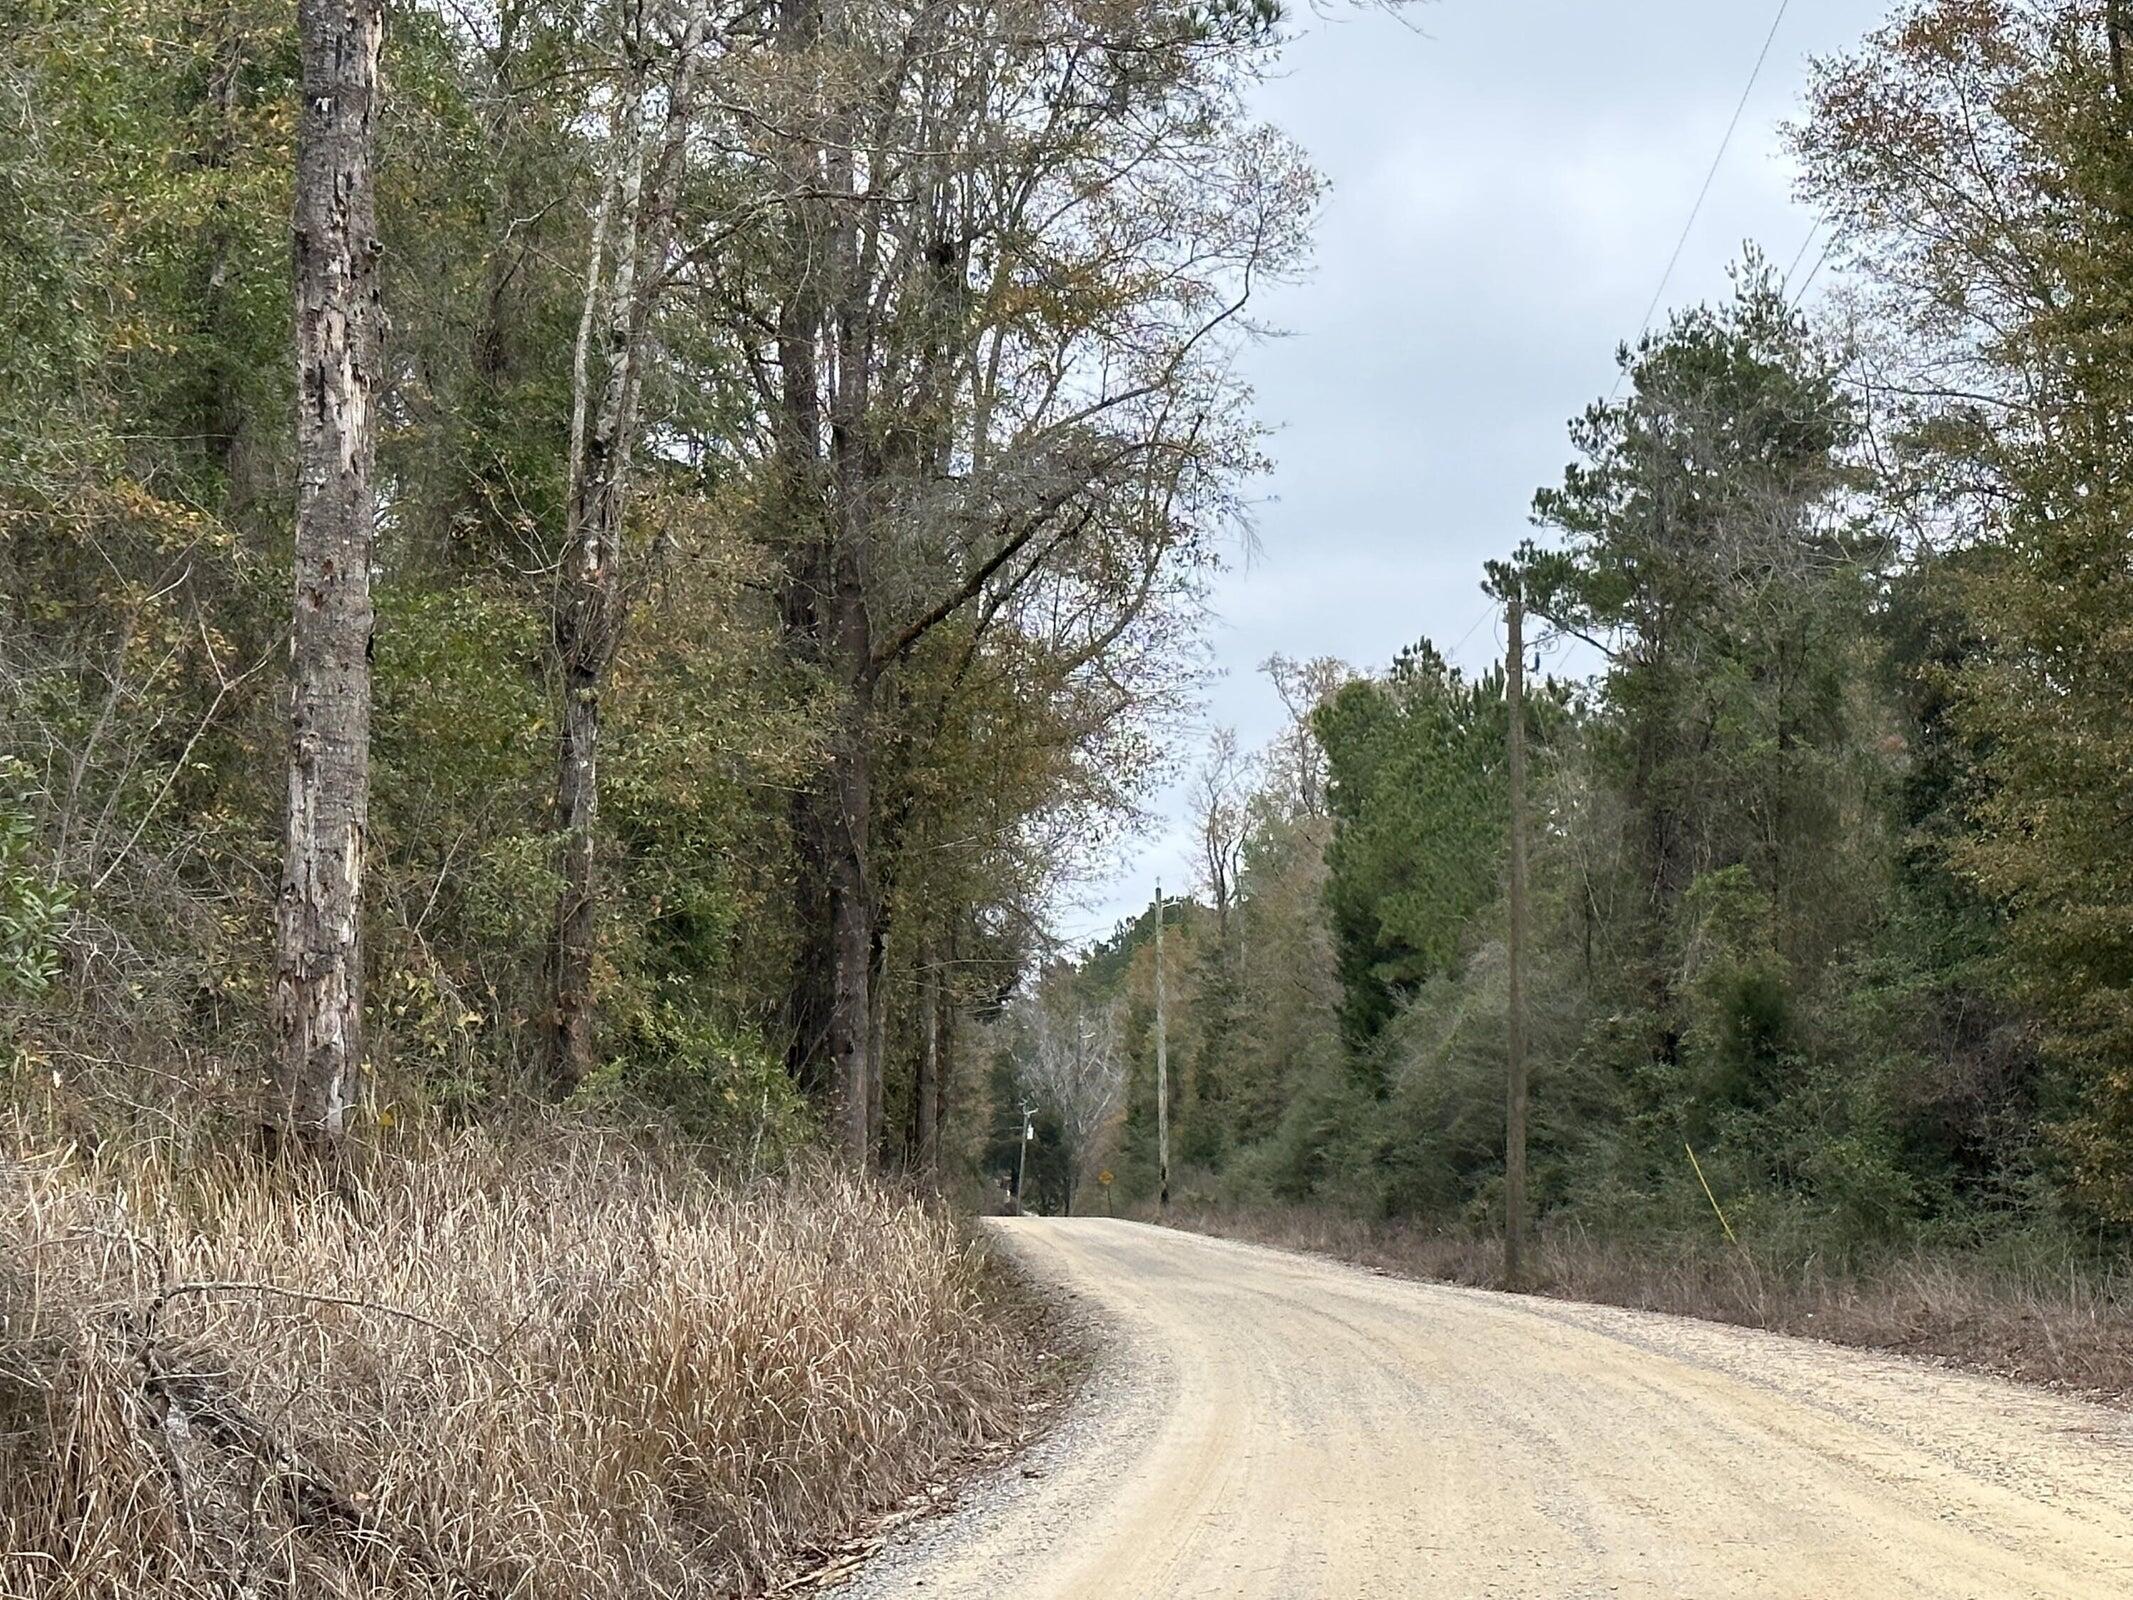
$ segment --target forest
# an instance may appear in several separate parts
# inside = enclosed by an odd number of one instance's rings
[[[2110,1286],[2133,1225],[2133,425],[2133,72],[2120,0],[1908,0],[1853,50],[1819,61],[1788,137],[1836,291],[1745,247],[1728,297],[1623,332],[1616,387],[1570,422],[1562,477],[1535,489],[1529,537],[1473,576],[1527,628],[1516,671],[1466,672],[1424,638],[1386,667],[1274,656],[1263,668],[1287,727],[1259,751],[1221,730],[1180,759],[1203,669],[1210,579],[1244,556],[1275,410],[1237,375],[1262,290],[1306,271],[1322,179],[1251,103],[1298,21],[1258,0],[13,0],[0,41],[0,1522],[0,1590],[33,1594],[758,1592],[972,1450],[1004,1448],[1039,1383],[1011,1298],[957,1210],[1116,1211],[1235,1227],[1295,1213],[1485,1242],[1505,1223],[1507,1027],[1516,972],[1531,1097],[1525,1207],[1541,1239],[1857,1273],[1918,1250]],[[1074,874],[1137,826],[1182,758],[1193,793],[1195,878],[1086,949],[1052,931]],[[1520,958],[1511,962],[1512,747],[1523,749]]]
[[[6,633],[0,670],[8,1046],[63,1100],[158,1099],[119,1063],[147,1062],[234,1117],[266,1071],[298,1132],[329,1139],[378,1117],[471,1117],[520,1098],[655,1105],[714,1145],[790,1144],[832,1126],[851,1161],[930,1166],[962,1052],[952,1030],[1010,986],[1031,944],[1048,866],[1137,797],[1205,567],[1219,558],[1258,447],[1222,358],[1243,329],[1249,286],[1298,262],[1317,184],[1302,156],[1244,116],[1240,94],[1276,46],[1273,13],[1247,8],[892,6],[824,23],[819,6],[407,6],[385,32],[366,213],[320,221],[363,317],[300,373],[287,353],[315,306],[290,294],[285,227],[309,205],[293,95],[322,71],[279,6],[33,5],[6,45],[4,476]]]
[[[2127,585],[2133,353],[2133,107],[2117,6],[1946,3],[1908,5],[1852,53],[1820,63],[1789,138],[1847,289],[1821,314],[1751,245],[1725,302],[1678,310],[1618,352],[1619,383],[1569,424],[1567,469],[1532,498],[1532,536],[1479,574],[1488,594],[1527,610],[1530,893],[1524,982],[1532,1106],[1530,1204],[1544,1231],[1644,1242],[1656,1254],[1744,1240],[1780,1259],[1862,1263],[1917,1245],[2110,1272],[2133,1216],[2133,894],[2122,856],[2129,790]],[[1194,779],[1197,881],[1165,906],[1172,1187],[1204,1207],[1298,1206],[1492,1235],[1504,1218],[1509,723],[1504,669],[1463,674],[1426,638],[1376,674],[1333,660],[1266,664],[1290,725],[1259,753],[1218,734]],[[1152,906],[1084,957],[1047,971],[1049,1015],[1093,1018],[1121,1034],[1119,1184],[1137,1198],[1157,1185]],[[1064,1125],[1039,1169],[1054,1205],[1081,1160]]]
[[[19,0],[0,41],[0,1060],[0,1593],[158,1595],[758,1593],[967,1456],[1010,1440],[1041,1373],[988,1257],[934,1196],[969,1171],[984,1027],[1036,948],[1051,873],[1136,804],[1154,770],[1155,725],[1182,707],[1205,576],[1228,550],[1262,450],[1231,364],[1255,289],[1300,265],[1320,185],[1303,154],[1246,109],[1283,33],[1271,4],[754,0]]]

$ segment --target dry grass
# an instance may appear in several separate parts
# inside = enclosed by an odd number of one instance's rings
[[[1576,1230],[1544,1231],[1531,1250],[1533,1287],[1546,1296],[1691,1316],[1919,1357],[2127,1405],[2133,1403],[2133,1282],[2062,1254],[2013,1263],[1948,1252],[1917,1251],[1892,1255],[1869,1267],[1836,1268],[1814,1256],[1789,1262],[1730,1248],[1683,1242],[1604,1240]],[[1234,1210],[1195,1208],[1172,1212],[1171,1224],[1218,1235],[1326,1255],[1404,1276],[1482,1287],[1499,1286],[1502,1249],[1495,1238],[1356,1218],[1309,1208]]]
[[[907,1198],[819,1173],[738,1189],[616,1140],[552,1129],[540,1140],[471,1133],[438,1147],[370,1155],[332,1188],[241,1161],[175,1169],[150,1158],[0,1158],[0,1594],[15,1596],[393,1595],[686,1596],[753,1592],[1011,1426],[1026,1389],[1027,1355],[987,1309],[983,1259],[950,1218]]]

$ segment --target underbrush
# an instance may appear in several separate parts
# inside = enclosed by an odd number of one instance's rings
[[[1959,1367],[2133,1404],[2133,1278],[2062,1249],[2020,1244],[1995,1253],[1914,1248],[1839,1264],[1811,1252],[1799,1255],[1720,1246],[1682,1238],[1608,1239],[1574,1228],[1543,1229],[1529,1249],[1531,1287],[1540,1295],[1690,1316],[1948,1362]],[[1479,1287],[1501,1286],[1501,1240],[1468,1231],[1363,1219],[1316,1207],[1223,1208],[1175,1207],[1165,1221],[1196,1231],[1330,1256],[1404,1276]]]
[[[911,1199],[819,1170],[733,1187],[643,1144],[552,1126],[535,1135],[467,1134],[363,1154],[332,1179],[252,1161],[54,1153],[0,1157],[0,1590],[8,1596],[703,1596],[758,1592],[1014,1425],[1031,1362],[988,1304],[985,1260],[948,1215]]]

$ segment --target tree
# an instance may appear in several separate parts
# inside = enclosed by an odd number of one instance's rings
[[[1254,778],[1253,763],[1240,752],[1234,729],[1220,728],[1212,735],[1207,753],[1193,777],[1190,801],[1194,814],[1202,875],[1216,914],[1218,946],[1225,961],[1229,957],[1232,915],[1240,887],[1242,861],[1248,834],[1248,806]]]
[[[1065,1172],[1064,1209],[1070,1213],[1078,1185],[1097,1154],[1103,1136],[1122,1106],[1127,1076],[1118,1005],[1092,1002],[1080,994],[1072,972],[1057,968],[1040,979],[1034,993],[1020,1000],[1012,1013],[1020,1036],[1016,1045],[1016,1085],[1056,1130]]]
[[[561,880],[550,959],[551,1000],[550,1070],[557,1091],[573,1090],[592,1069],[601,715],[606,676],[622,644],[630,601],[621,570],[649,326],[656,301],[669,273],[668,253],[695,105],[695,83],[710,24],[709,0],[692,0],[651,13],[634,7],[623,49],[628,63],[617,91],[610,169],[595,214],[574,363],[566,525],[550,623],[559,681],[559,743],[556,788]],[[655,36],[663,25],[670,66],[662,94],[649,81]],[[591,359],[596,336],[600,363],[596,379]]]
[[[2056,1083],[2055,1149],[2084,1204],[2110,1219],[2133,1219],[2133,935],[2133,875],[2124,846],[2125,776],[2133,756],[2125,713],[2133,485],[2123,433],[2133,349],[2125,286],[2133,269],[2133,95],[2126,78],[2126,15],[2106,0],[2009,7],[1917,0],[1855,52],[1822,64],[1798,139],[1809,186],[1861,270],[1886,330],[1873,378],[1887,444],[1885,498],[1937,564],[1966,636],[1941,671],[1953,729],[1973,756],[1938,848],[2004,925],[2015,1003],[2042,1019]]]
[[[303,84],[296,157],[295,266],[298,479],[284,862],[278,907],[274,1008],[283,1117],[292,1134],[307,1142],[339,1140],[364,1062],[361,926],[368,813],[373,610],[371,596],[380,333],[374,156],[382,9],[377,0],[303,0],[298,18]]]
[[[1285,812],[1299,818],[1321,818],[1327,815],[1328,772],[1325,754],[1311,723],[1315,713],[1355,676],[1353,669],[1335,657],[1318,657],[1300,662],[1276,653],[1260,666],[1274,689],[1289,719],[1263,758],[1272,779],[1266,791]]]
[[[1677,1066],[1686,1026],[1678,980],[1693,940],[1691,899],[1710,874],[1740,872],[1758,906],[1752,987],[1816,973],[1872,904],[1833,841],[1862,822],[1872,768],[1854,731],[1848,687],[1859,673],[1865,577],[1886,549],[1844,496],[1856,419],[1830,354],[1814,339],[1761,260],[1750,254],[1729,304],[1677,313],[1665,328],[1621,355],[1629,393],[1590,408],[1571,430],[1581,459],[1535,501],[1535,520],[1559,533],[1560,549],[1525,546],[1499,583],[1522,585],[1534,615],[1605,653],[1607,715],[1592,727],[1593,753],[1621,799],[1623,887],[1606,901],[1621,969],[1641,992],[1656,1060]]]
[[[1343,1021],[1350,1044],[1361,1048],[1376,1037],[1418,983],[1455,965],[1469,922],[1497,894],[1504,841],[1505,729],[1501,672],[1471,682],[1426,642],[1402,653],[1385,679],[1348,682],[1315,712],[1312,723],[1326,756],[1333,830],[1326,848],[1328,900],[1344,992]]]
[[[1283,142],[1246,122],[1239,93],[1274,44],[1271,15],[1092,12],[1075,3],[1042,4],[1002,36],[990,13],[888,4],[825,11],[812,0],[789,0],[779,31],[789,92],[766,110],[771,165],[797,203],[774,247],[761,383],[775,448],[775,525],[791,656],[822,684],[833,718],[821,780],[799,797],[794,820],[803,947],[793,1031],[800,1062],[828,1061],[851,1159],[871,1159],[881,1067],[872,1044],[902,828],[887,757],[922,760],[988,651],[1014,663],[1018,699],[1044,716],[1047,696],[1071,691],[1113,725],[1138,708],[1116,667],[1173,626],[1256,458],[1218,355],[1256,280],[1294,263],[1317,184]]]

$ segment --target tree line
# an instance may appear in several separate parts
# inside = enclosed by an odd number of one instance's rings
[[[1524,989],[1532,1088],[1532,1205],[1559,1226],[1717,1238],[1720,1222],[1767,1246],[1840,1260],[1902,1240],[1980,1247],[2029,1237],[2110,1243],[2133,1217],[2133,878],[2128,877],[2128,591],[2133,545],[2133,110],[2122,8],[2089,0],[2022,6],[1911,0],[1853,51],[1818,63],[1790,139],[1844,286],[1824,312],[1751,248],[1725,301],[1679,311],[1620,351],[1618,385],[1570,424],[1571,466],[1533,499],[1534,535],[1487,567],[1487,592],[1523,604],[1536,649],[1524,713],[1532,824]],[[1291,714],[1286,733],[1254,759],[1219,739],[1198,781],[1201,883],[1193,898],[1144,913],[1055,979],[1081,1008],[1117,1010],[1129,1072],[1110,1149],[1128,1186],[1152,1194],[1151,927],[1159,914],[1170,932],[1172,1116],[1190,1198],[1306,1202],[1491,1229],[1504,1220],[1509,719],[1503,669],[1464,673],[1426,640],[1373,676],[1330,662],[1268,665]]]
[[[1319,180],[1245,100],[1279,49],[1281,17],[1260,0],[513,0],[316,3],[25,0],[0,46],[0,604],[0,1030],[21,1090],[62,1121],[208,1106],[323,1146],[376,1119],[479,1115],[519,1097],[657,1108],[711,1143],[760,1152],[831,1128],[848,1161],[936,1167],[964,1133],[980,1070],[965,1038],[1024,967],[1058,860],[1132,809],[1157,758],[1154,729],[1184,695],[1205,580],[1236,526],[1259,435],[1230,364],[1255,288],[1301,262]]]

